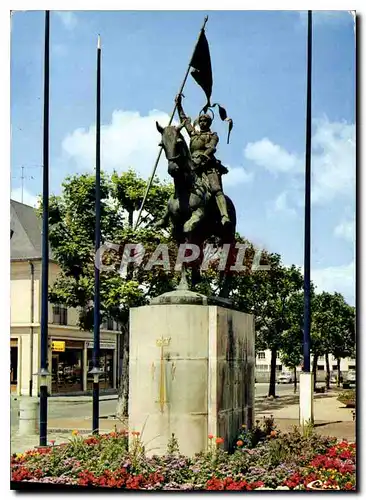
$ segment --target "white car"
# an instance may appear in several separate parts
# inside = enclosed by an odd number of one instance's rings
[[[293,383],[293,378],[291,374],[289,373],[282,373],[282,374],[278,376],[277,381],[278,384],[289,384]]]
[[[353,385],[356,385],[356,374],[355,370],[349,370],[347,374],[346,380],[344,380],[343,384],[343,388],[350,388],[352,384]]]

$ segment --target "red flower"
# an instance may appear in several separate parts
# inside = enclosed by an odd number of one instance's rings
[[[208,437],[211,441],[212,440],[214,436],[211,434],[209,434]]]
[[[238,447],[242,447],[244,443],[243,442],[242,440],[238,440],[236,444],[237,444]]]
[[[224,443],[224,439],[220,437],[217,437],[216,440],[216,444],[220,444]]]

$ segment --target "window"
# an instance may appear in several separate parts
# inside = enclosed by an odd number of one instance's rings
[[[258,352],[257,356],[259,360],[260,359],[265,359],[265,352]]]
[[[279,359],[280,358],[280,354],[278,351],[276,354],[276,358]]]
[[[100,368],[103,372],[100,376],[100,390],[111,388],[113,388],[113,368],[114,370],[113,361],[113,349],[101,349],[100,352],[100,359],[99,357]],[[88,348],[87,359],[88,366],[87,385],[87,389],[90,390],[93,388],[93,376],[89,373],[92,367],[92,360],[93,352],[91,348]]]
[[[337,371],[338,367],[337,365],[332,365],[332,371]]]
[[[318,365],[317,368],[317,370],[322,371],[324,371],[324,365]]]
[[[68,343],[66,343],[66,347],[64,352],[52,352],[52,393],[63,393],[74,392],[83,390],[83,348],[68,348]]]
[[[110,330],[114,330],[114,322],[112,318],[107,318],[101,325],[102,329]]]
[[[259,371],[268,371],[269,367],[269,365],[256,365],[256,369]]]
[[[355,370],[355,365],[348,365],[348,370]]]
[[[54,305],[53,308],[53,324],[63,325],[67,325],[67,309],[65,306],[61,305]]]
[[[277,365],[276,368],[277,371],[282,371],[282,365]]]

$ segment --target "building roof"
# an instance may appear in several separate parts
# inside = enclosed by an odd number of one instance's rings
[[[42,259],[42,219],[37,216],[36,209],[32,207],[16,201],[14,200],[10,200],[10,230],[13,231],[10,241],[11,245],[11,260],[36,259]],[[54,260],[54,257],[50,248],[49,253],[49,259]]]

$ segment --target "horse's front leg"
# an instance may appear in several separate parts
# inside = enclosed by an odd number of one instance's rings
[[[169,200],[162,216],[162,217],[155,222],[154,225],[155,228],[165,228],[168,226],[172,213],[174,199],[172,195]]]
[[[191,216],[184,225],[183,230],[186,235],[193,232],[202,220],[205,214],[203,205],[201,197],[193,193],[192,193],[189,200],[189,207],[191,212]]]

